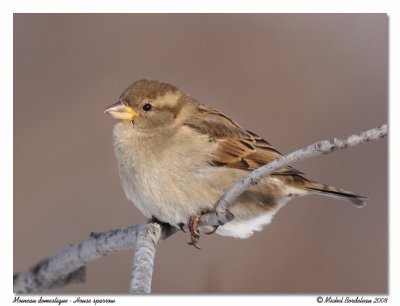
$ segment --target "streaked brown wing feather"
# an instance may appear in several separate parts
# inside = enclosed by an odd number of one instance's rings
[[[275,149],[265,140],[253,133],[242,128],[228,117],[205,105],[198,104],[197,109],[198,113],[189,120],[191,121],[184,124],[203,134],[207,134],[211,140],[218,144],[218,148],[213,154],[210,163],[216,166],[222,166],[250,171],[260,167],[282,156],[282,154]],[[288,175],[297,175],[302,173],[291,167],[287,167],[275,172],[275,174]]]

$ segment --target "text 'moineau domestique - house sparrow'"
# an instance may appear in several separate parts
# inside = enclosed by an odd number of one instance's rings
[[[114,128],[114,147],[123,188],[127,196],[148,219],[154,217],[160,221],[175,226],[189,225],[192,243],[196,246],[199,236],[197,222],[201,214],[212,211],[220,198],[232,185],[249,172],[278,158],[282,155],[265,140],[253,133],[244,129],[228,117],[208,106],[200,103],[173,85],[151,80],[140,80],[135,82],[122,93],[118,102],[108,107],[105,111],[118,121]],[[216,229],[216,233],[225,236],[247,238],[270,222],[275,213],[289,200],[295,197],[313,194],[325,195],[348,201],[359,208],[365,204],[366,198],[345,190],[312,181],[303,177],[301,172],[291,167],[285,167],[244,192],[229,210],[236,217],[231,221]]]

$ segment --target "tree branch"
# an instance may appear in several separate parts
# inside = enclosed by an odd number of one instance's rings
[[[122,229],[117,229],[102,233],[92,233],[88,239],[83,241],[78,244],[72,245],[63,251],[49,258],[44,259],[27,271],[14,275],[13,292],[18,293],[41,292],[45,290],[67,285],[73,282],[83,282],[85,279],[85,266],[87,263],[115,252],[132,248],[140,241],[141,244],[145,244],[144,240],[154,239],[154,244],[158,243],[158,239],[166,239],[179,230],[164,224],[149,223],[142,225],[135,225]],[[156,239],[149,235],[143,235],[143,233],[153,233]]]
[[[137,239],[137,234],[143,227],[143,225],[135,225],[121,230],[114,230],[104,233],[92,233],[90,238],[76,245],[72,245],[58,254],[50,258],[44,259],[28,271],[14,276],[14,292],[22,293],[33,292],[41,292],[44,290],[65,285],[76,279],[67,277],[74,274],[78,270],[83,271],[86,263],[118,251],[133,247]],[[80,280],[85,279],[82,276]]]
[[[164,223],[152,222],[144,225],[135,225],[124,229],[114,230],[103,233],[92,233],[90,238],[78,244],[69,247],[55,256],[45,259],[29,270],[14,276],[14,292],[18,293],[39,292],[52,288],[65,285],[72,282],[84,282],[86,263],[118,251],[132,248],[136,245],[133,262],[130,292],[135,293],[150,292],[155,251],[155,247],[158,241],[169,237],[179,230]],[[256,184],[269,175],[284,167],[305,159],[343,149],[387,136],[387,123],[379,127],[344,138],[338,138],[317,142],[305,148],[295,151],[251,172],[244,177],[222,196],[217,204],[215,212],[203,215],[200,221],[200,225],[222,225],[234,218],[229,209],[240,195],[252,185]]]

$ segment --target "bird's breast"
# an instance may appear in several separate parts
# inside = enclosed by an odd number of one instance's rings
[[[189,217],[211,207],[222,193],[218,188],[211,188],[209,180],[210,176],[208,172],[217,170],[208,164],[207,157],[209,153],[204,150],[205,146],[196,141],[197,146],[193,146],[193,139],[178,134],[164,135],[148,135],[141,133],[129,133],[120,127],[116,127],[114,131],[114,144],[115,154],[117,158],[120,177],[126,195],[147,218],[154,216],[161,221],[167,222],[171,224],[186,223]]]

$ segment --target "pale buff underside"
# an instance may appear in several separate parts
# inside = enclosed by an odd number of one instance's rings
[[[209,141],[207,135],[201,135],[189,128],[181,127],[176,133],[171,129],[160,130],[156,133],[147,133],[139,131],[133,128],[131,122],[119,122],[114,129],[115,153],[118,161],[119,171],[123,187],[126,195],[147,218],[154,216],[159,220],[174,225],[181,223],[187,224],[190,217],[202,212],[212,210],[215,204],[224,192],[248,172],[231,168],[210,166],[205,159],[216,148]],[[306,191],[287,187],[277,177],[270,177],[249,190],[271,194],[271,205],[265,205],[249,194],[241,196],[238,201],[230,210],[235,215],[235,219],[217,230],[217,234],[242,238],[247,238],[255,231],[261,230],[262,226],[270,222],[276,211],[287,202],[289,193],[301,195]]]

